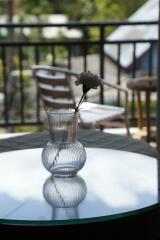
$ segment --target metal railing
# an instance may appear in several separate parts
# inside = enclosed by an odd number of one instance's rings
[[[5,24],[0,24],[0,29],[5,29],[9,32],[11,29],[15,34],[18,29],[19,39],[13,34],[13,39],[8,39],[4,37],[1,37],[0,44],[0,92],[1,96],[0,103],[0,126],[36,125],[42,123],[40,115],[40,110],[41,108],[39,94],[36,86],[29,71],[26,71],[31,65],[43,63],[43,59],[47,59],[45,53],[50,54],[51,58],[47,63],[53,65],[59,64],[57,57],[56,48],[60,47],[64,49],[66,63],[65,66],[70,69],[72,68],[73,49],[78,49],[78,54],[83,56],[83,62],[82,67],[84,71],[88,70],[87,57],[92,48],[97,50],[91,50],[96,52],[99,59],[99,74],[103,79],[108,77],[104,76],[105,68],[105,54],[104,47],[106,44],[111,45],[116,45],[118,50],[117,53],[116,69],[117,67],[116,83],[121,86],[121,77],[122,67],[120,63],[121,55],[121,49],[123,44],[129,44],[133,46],[133,63],[130,69],[130,76],[135,78],[137,69],[136,62],[136,49],[138,43],[145,44],[149,42],[150,46],[148,58],[148,75],[152,75],[152,57],[154,44],[157,44],[158,40],[149,39],[117,40],[113,41],[106,38],[106,32],[109,27],[127,26],[144,25],[157,25],[158,29],[158,21],[143,22],[123,22],[119,21],[117,22],[106,22],[78,23],[54,24],[45,23],[33,24],[13,24],[9,23]],[[27,38],[26,40],[22,30],[28,28],[41,30],[46,27],[49,28],[59,27],[60,28],[77,29],[82,32],[83,37],[80,39],[53,39],[48,41],[43,38],[34,40]],[[95,40],[90,38],[86,39],[84,34],[85,30],[89,31],[94,28],[94,29],[98,29],[99,35]],[[100,103],[104,104],[104,90],[101,86],[99,98]],[[131,118],[135,119],[136,117],[134,109],[134,92],[132,95],[132,113]],[[121,104],[121,96],[117,94],[117,104]],[[28,101],[30,97],[33,98],[29,101]]]

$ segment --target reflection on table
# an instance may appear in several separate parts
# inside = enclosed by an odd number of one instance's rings
[[[51,218],[52,220],[73,219],[78,219],[79,217],[79,211],[78,207],[80,203],[84,200],[85,197],[87,192],[87,188],[85,182],[81,177],[77,176],[70,178],[58,178],[50,176],[45,182],[43,188],[43,193],[44,197],[48,203],[52,206],[52,214]]]

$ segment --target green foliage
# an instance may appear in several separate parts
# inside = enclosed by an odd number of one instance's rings
[[[73,0],[68,0],[69,4],[64,5],[64,7],[63,12],[68,15],[70,21],[93,21],[98,22],[118,20],[122,20],[126,19],[133,13],[143,4],[147,1],[145,0],[135,0],[133,1],[123,0],[79,0],[77,1]],[[85,30],[85,34],[87,38],[98,38],[99,34],[99,33],[97,29],[92,29],[89,31]],[[106,35],[110,34],[114,29],[115,28],[108,28],[106,32]]]
[[[6,9],[6,5],[5,1],[1,1],[0,4],[0,15],[3,14],[1,15],[5,14]]]
[[[37,16],[41,14],[50,14],[57,13],[68,14],[69,20],[78,21],[89,21],[87,20],[96,21],[102,21],[115,20],[124,19],[131,15],[136,9],[146,2],[146,0],[134,0],[130,1],[126,0],[73,0],[32,0],[33,1],[25,0],[14,0],[15,11],[20,15],[28,14],[32,14]],[[0,1],[0,14],[5,14],[7,11],[7,1]]]
[[[33,14],[37,16],[44,14],[59,13],[67,15],[70,21],[79,21],[83,22],[90,21],[94,22],[120,20],[126,19],[133,13],[143,4],[147,1],[145,0],[134,0],[132,1],[124,0],[75,0],[37,0],[27,1],[29,0],[15,0],[20,9],[19,13],[22,17],[26,14]],[[98,30],[94,28],[89,31],[85,28],[83,31],[85,38],[94,38],[94,39],[98,38],[99,34]],[[106,35],[110,34],[115,28],[107,28]]]
[[[121,20],[126,19],[133,13],[143,4],[147,1],[145,0],[134,0],[130,1],[126,0],[71,0],[34,0],[30,1],[26,0],[14,0],[14,12],[18,14],[23,22],[24,16],[31,15],[35,16],[40,17],[40,15],[57,13],[66,14],[68,17],[69,21],[79,21],[83,22],[90,21],[106,21]],[[98,33],[97,29],[93,29],[90,31],[84,28],[84,36],[87,38],[91,37],[92,38],[97,38],[99,33]],[[0,13],[7,13],[7,0],[1,2],[0,7]],[[110,34],[115,28],[108,28],[105,34]],[[39,35],[34,29],[32,35],[34,39]],[[31,22],[32,22],[32,19],[27,19]]]
[[[25,14],[32,14],[38,16],[41,14],[50,14],[57,13],[68,14],[69,20],[76,21],[103,21],[116,20],[125,19],[129,17],[139,7],[147,1],[145,0],[134,0],[130,1],[126,0],[73,0],[34,0],[30,1],[26,0],[14,0],[16,9],[14,9],[18,14],[23,16]],[[7,5],[7,1],[2,1],[0,5],[0,13],[4,13],[4,9],[5,9]]]
[[[125,0],[80,0],[77,1],[73,0],[65,0],[67,1],[62,1],[64,5],[63,8],[63,13],[66,13],[69,17],[70,20],[74,20],[79,21],[79,20],[84,21],[89,21],[87,20],[96,21],[102,21],[117,20],[124,19],[128,17],[147,0],[135,0],[131,1]]]
[[[18,5],[21,11],[21,15],[26,14],[40,15],[41,14],[50,14],[54,12],[54,9],[53,4],[54,6],[53,2],[55,1],[49,0],[30,0],[32,1],[24,0],[16,0],[16,2]]]
[[[40,132],[44,130],[43,126],[16,126],[15,128],[14,126],[14,131],[17,132]]]

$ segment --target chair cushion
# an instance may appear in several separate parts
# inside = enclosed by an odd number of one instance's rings
[[[110,120],[124,113],[125,111],[125,109],[121,107],[107,106],[109,105],[96,104],[87,102],[83,102],[85,103],[82,103],[80,111],[80,117],[82,121],[83,122],[87,124],[91,123],[95,123],[95,125],[98,121],[105,120]]]
[[[156,91],[157,87],[157,78],[155,77],[141,77],[139,78],[134,78],[128,81],[127,83],[127,87],[133,90],[144,91]]]

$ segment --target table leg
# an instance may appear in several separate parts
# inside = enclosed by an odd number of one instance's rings
[[[140,91],[136,91],[137,97],[137,112],[138,116],[137,119],[138,123],[138,127],[141,131],[143,128],[143,118],[142,109],[141,96]]]
[[[146,119],[147,133],[147,142],[150,142],[150,124],[151,126],[150,119],[150,93],[148,90],[146,93]]]

